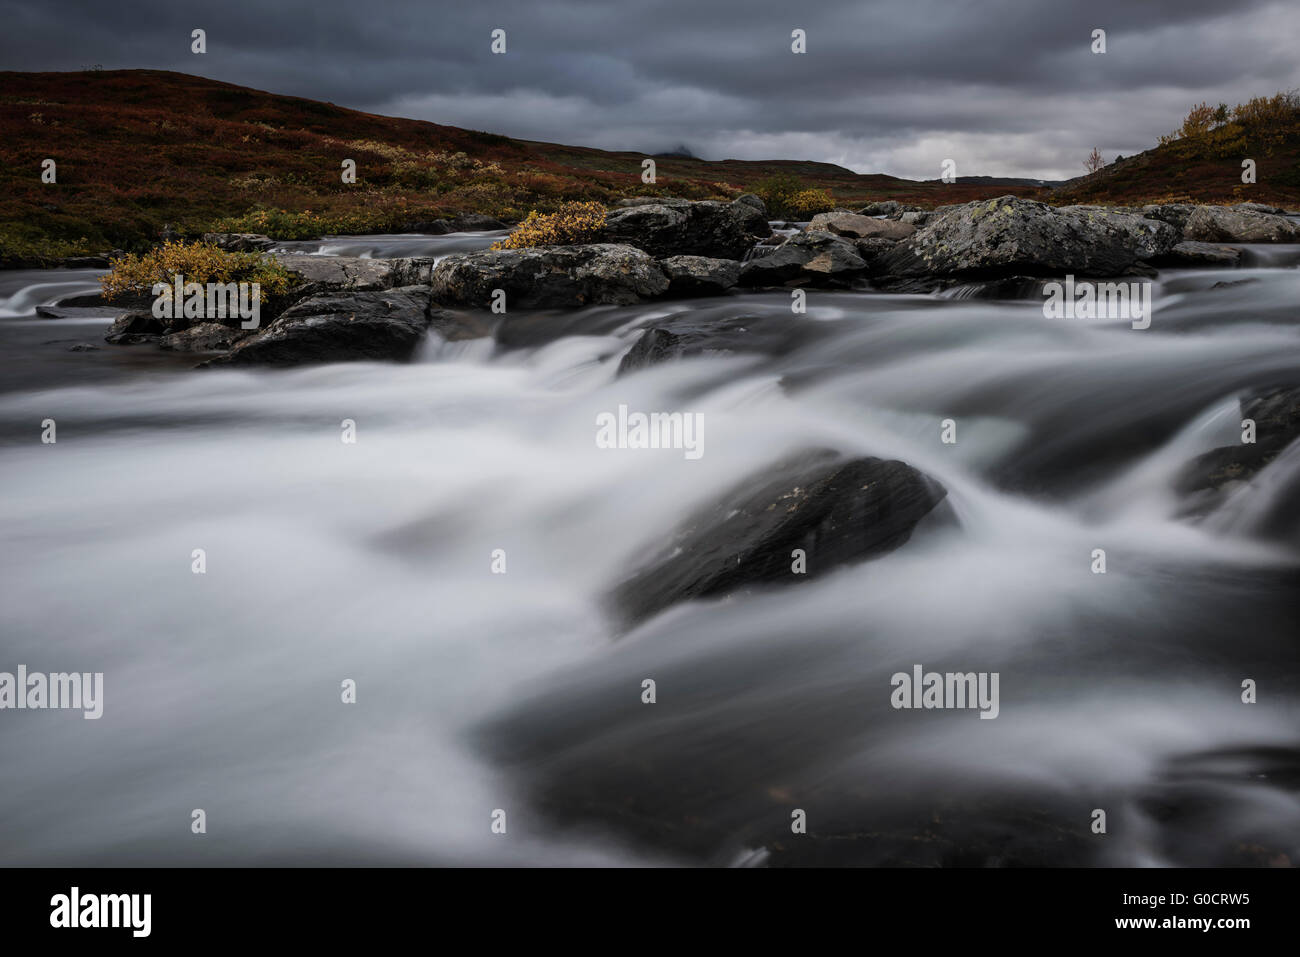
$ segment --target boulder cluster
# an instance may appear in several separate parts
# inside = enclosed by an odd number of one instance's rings
[[[188,324],[157,319],[144,307],[122,315],[108,332],[108,342],[156,342],[164,349],[217,354],[203,364],[273,364],[409,358],[430,325],[459,337],[489,333],[496,303],[513,310],[564,310],[593,305],[626,305],[661,299],[718,295],[735,290],[811,287],[923,293],[959,284],[980,283],[995,291],[1067,273],[1084,279],[1152,275],[1158,266],[1238,266],[1245,243],[1300,242],[1300,223],[1276,208],[1247,203],[1230,206],[1156,204],[1139,207],[1055,206],[1011,195],[927,211],[891,201],[821,213],[802,226],[774,233],[761,198],[748,194],[730,202],[645,197],[623,200],[607,216],[599,241],[584,244],[478,251],[435,259],[426,257],[385,259],[279,254],[276,258],[301,281],[263,314],[270,317],[255,331],[242,328],[238,319]],[[213,234],[203,237],[231,251],[262,251],[273,244],[267,237],[248,234]],[[427,231],[500,228],[503,224],[484,216],[420,225]]]

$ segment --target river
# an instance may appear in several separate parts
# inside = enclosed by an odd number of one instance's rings
[[[193,357],[103,343],[111,309],[37,319],[37,305],[97,288],[95,269],[0,272],[1,670],[104,672],[104,717],[57,710],[0,712],[0,863],[7,865],[328,863],[499,864],[794,863],[791,811],[805,810],[811,834],[848,836],[830,863],[1068,863],[1146,865],[1295,862],[1300,824],[1300,619],[1296,603],[1300,529],[1268,522],[1300,480],[1300,455],[1284,453],[1220,512],[1201,522],[1182,518],[1173,478],[1198,453],[1239,442],[1238,392],[1272,384],[1300,385],[1300,246],[1251,247],[1244,269],[1162,271],[1148,331],[1118,321],[1045,319],[1039,302],[812,290],[803,316],[778,292],[509,318],[542,332],[499,343],[429,341],[412,364],[354,363],[275,371],[191,370]],[[691,509],[809,444],[903,460],[941,481],[949,496],[899,551],[783,590],[679,607],[616,639],[601,599]],[[707,355],[616,377],[619,361],[648,321],[713,321],[740,316],[779,345],[760,354]],[[703,413],[706,454],[596,448],[594,417],[622,405]],[[1000,715],[890,708],[891,674],[925,669],[1000,673]],[[341,237],[282,248],[328,255],[450,255],[497,238],[478,236]],[[206,811],[207,833],[191,833],[192,810]],[[44,419],[57,422],[57,443],[40,442]],[[643,679],[656,681],[658,701],[641,702]],[[1258,683],[1258,703],[1242,703],[1245,679]],[[939,441],[946,418],[956,422],[956,444]],[[1092,833],[1095,809],[1106,810],[1107,833]],[[1106,574],[1094,574],[1094,549],[1106,550]],[[507,833],[492,833],[495,810],[506,811]],[[193,550],[205,551],[206,573],[192,573]],[[345,419],[356,423],[356,443],[340,441]],[[356,703],[340,701],[346,679],[356,682]]]

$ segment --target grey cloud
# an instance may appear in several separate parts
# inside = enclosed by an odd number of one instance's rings
[[[87,64],[176,70],[353,107],[558,142],[652,151],[684,143],[706,158],[794,158],[837,162],[858,170],[933,179],[942,158],[956,158],[961,174],[1075,176],[1082,156],[1095,144],[1108,156],[1141,150],[1174,126],[1194,101],[1229,102],[1300,85],[1296,49],[1300,12],[1290,1],[1180,2],[997,0],[972,4],[937,0],[826,0],[804,5],[716,0],[563,0],[358,3],[353,0],[278,3],[250,0],[203,4],[156,0],[19,3],[1,2],[0,66],[26,70],[77,69]],[[188,32],[199,25],[208,31],[209,54],[191,55]],[[507,29],[509,53],[492,56],[488,37],[494,27]],[[808,54],[790,54],[790,31],[798,26],[808,32]],[[1108,31],[1108,53],[1099,57],[1088,50],[1094,27]]]

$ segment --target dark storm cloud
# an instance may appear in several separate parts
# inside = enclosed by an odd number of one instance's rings
[[[706,158],[799,158],[836,162],[858,170],[934,179],[946,157],[956,159],[959,174],[1073,176],[1094,144],[1108,157],[1147,148],[1199,100],[1231,102],[1300,85],[1300,9],[1293,0],[1142,2],[1138,0],[988,0],[979,3],[954,0],[820,0],[802,5],[721,0],[575,0],[400,2],[225,0],[204,5],[162,0],[57,2],[0,3],[0,66],[24,70],[146,67],[181,71],[363,109],[553,141],[652,152],[684,143]],[[190,54],[190,31],[199,26],[208,32],[208,54]],[[497,27],[507,30],[508,54],[490,54],[489,35]],[[790,53],[790,31],[807,30],[808,53]],[[1106,29],[1108,53],[1091,53],[1091,32]]]

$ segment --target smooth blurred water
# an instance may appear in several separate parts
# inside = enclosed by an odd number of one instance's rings
[[[278,243],[272,248],[272,252],[299,253],[333,256],[354,256],[362,258],[395,258],[431,256],[441,258],[450,255],[487,249],[495,242],[509,234],[509,230],[457,232],[438,235],[416,234],[375,234],[350,236],[344,235],[328,237],[322,240],[288,241]]]
[[[607,808],[643,801],[670,817],[708,822],[705,860],[740,861],[802,806],[813,821],[868,831],[904,806],[970,800],[1045,808],[1059,827],[1086,833],[1092,807],[1110,808],[1111,834],[1095,840],[1094,864],[1214,863],[1239,844],[1295,852],[1300,816],[1296,787],[1251,763],[1249,748],[1296,748],[1300,721],[1295,589],[1300,538],[1275,534],[1267,519],[1293,499],[1300,461],[1285,452],[1223,516],[1202,524],[1181,517],[1172,478],[1196,454],[1238,441],[1240,391],[1300,379],[1300,271],[1280,267],[1162,274],[1149,331],[1120,322],[1044,319],[1040,304],[813,291],[803,316],[779,293],[508,318],[533,331],[518,345],[431,342],[411,365],[357,363],[278,371],[193,371],[103,358],[151,354],[143,347],[74,354],[36,338],[99,340],[109,319],[35,320],[37,301],[93,284],[93,274],[0,274],[0,366],[11,385],[0,394],[1,670],[104,671],[106,709],[98,722],[67,712],[0,711],[0,862],[7,864],[138,863],[659,863],[702,859],[647,820],[628,828]],[[616,641],[601,600],[689,512],[782,457],[813,445],[904,460],[944,483],[950,497],[897,553],[779,591],[676,608]],[[711,321],[744,315],[749,333],[798,332],[776,352],[703,356],[616,377],[618,363],[648,321]],[[891,673],[925,669],[1001,672],[1000,717],[890,709]],[[596,448],[594,417],[618,407],[704,413],[705,454]],[[1190,789],[1200,808],[1193,820],[1161,814],[1171,788]],[[1242,679],[1259,681],[1259,704],[1240,703]],[[1228,774],[1206,753],[1246,753]],[[208,834],[190,834],[191,809],[207,810]],[[58,421],[58,444],[40,444],[42,419]],[[942,419],[957,420],[957,445],[940,443]],[[643,678],[659,682],[655,706],[640,703]],[[509,813],[507,836],[489,832],[496,808]],[[340,703],[340,682],[357,681],[357,704]],[[191,551],[206,550],[207,574],[191,574]],[[438,255],[437,236],[400,254]],[[1107,574],[1091,573],[1094,548],[1107,550]],[[340,441],[342,420],[356,421],[357,444]],[[491,573],[493,550],[506,550],[507,574]]]

